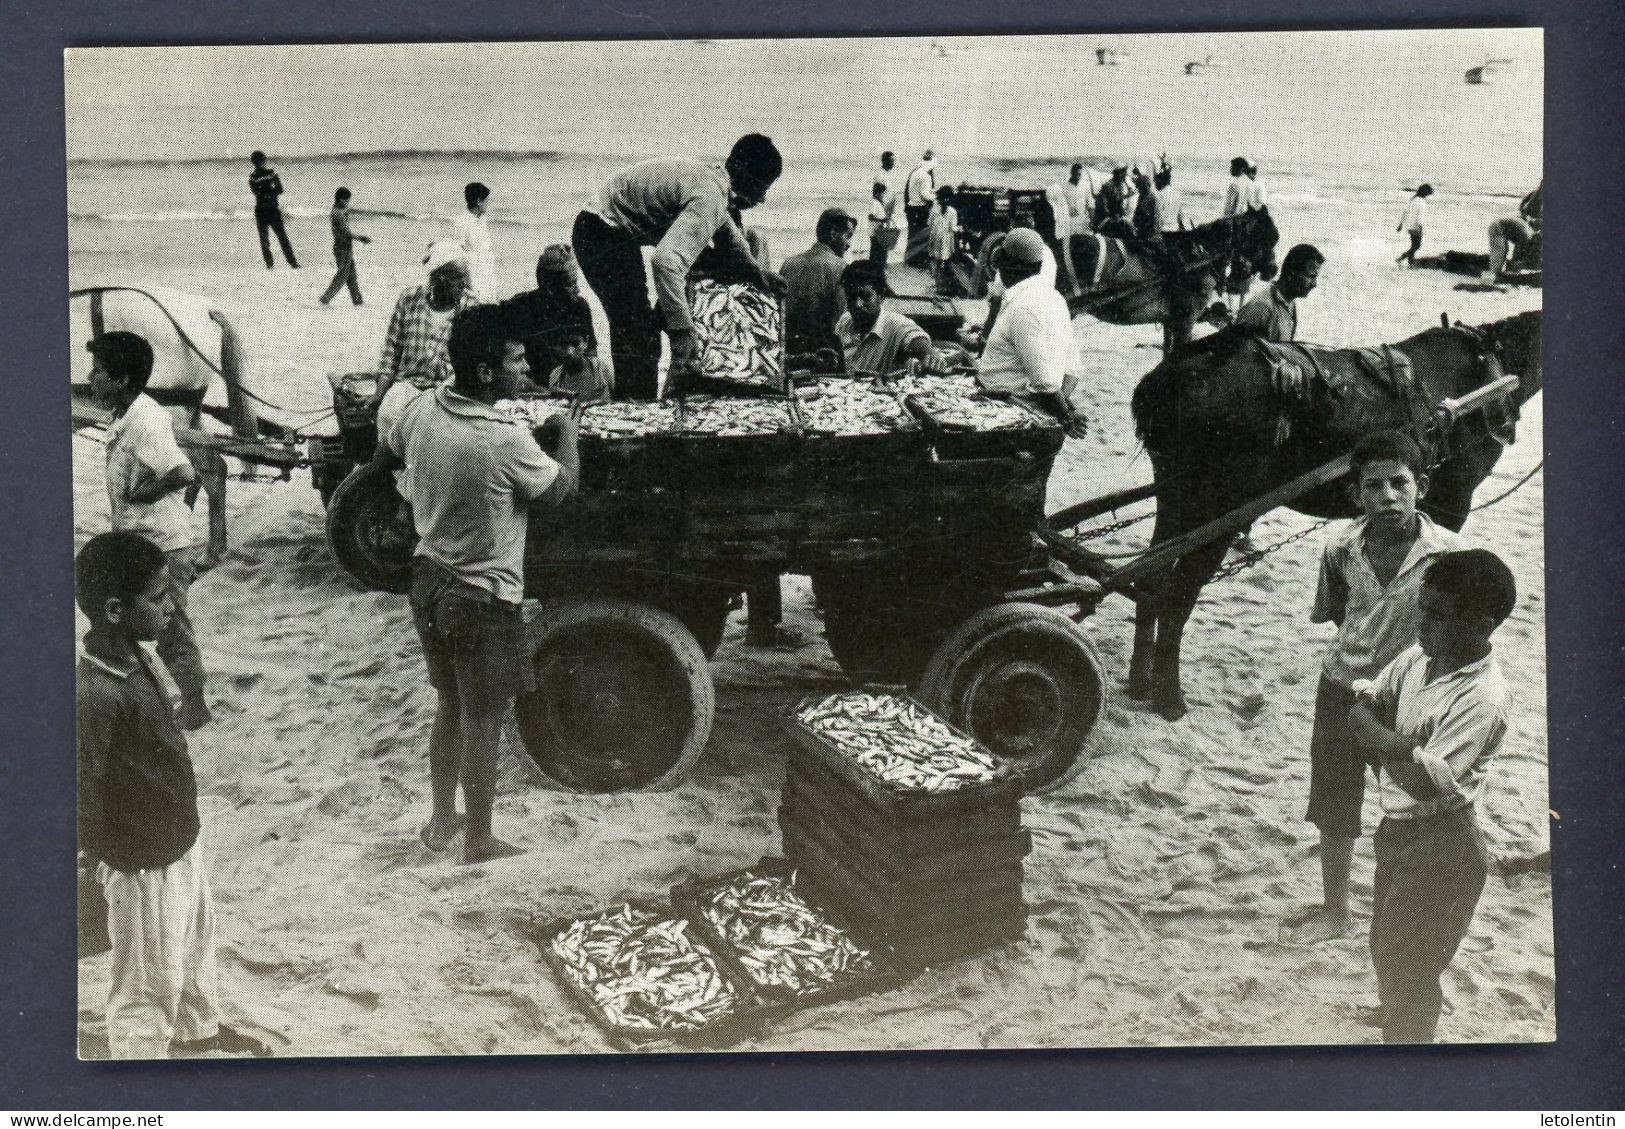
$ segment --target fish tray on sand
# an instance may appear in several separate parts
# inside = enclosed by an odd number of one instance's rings
[[[739,980],[751,985],[761,998],[784,1004],[786,1012],[853,998],[893,988],[905,978],[886,945],[871,942],[861,931],[853,928],[840,913],[806,896],[791,865],[781,858],[765,857],[755,866],[713,876],[694,879],[674,887],[670,893],[673,906],[692,922],[697,934]],[[867,953],[869,968],[841,970],[826,986],[797,990],[786,985],[765,982],[751,971],[738,948],[705,911],[716,893],[753,878],[776,880],[801,898],[822,922],[841,932],[858,949]]]
[[[793,748],[787,762],[785,805],[821,816],[832,809],[842,812],[843,823],[861,831],[866,840],[900,860],[932,856],[964,846],[973,847],[1007,842],[1022,832],[1019,802],[1013,799],[992,804],[980,810],[951,813],[946,817],[914,811],[905,813],[875,805],[810,755]]]
[[[765,1005],[753,991],[748,979],[740,979],[699,936],[689,936],[688,945],[699,956],[707,972],[716,977],[733,996],[736,1004],[699,1025],[688,1027],[636,1026],[618,1021],[606,1012],[570,961],[555,950],[554,942],[579,922],[594,922],[625,914],[648,915],[652,921],[681,925],[685,934],[693,927],[667,905],[651,901],[634,900],[607,910],[553,920],[534,928],[533,937],[542,957],[566,993],[618,1049],[630,1049],[677,1045],[705,1047],[722,1047],[757,1033],[763,1022],[783,1009]],[[637,974],[622,976],[628,992],[637,991]]]
[[[971,737],[954,728],[933,711],[906,695],[854,691],[803,700],[791,709],[787,719],[795,746],[791,760],[799,754],[823,769],[890,823],[946,819],[1001,806],[1013,809],[1019,825],[1019,801],[1023,792],[1021,776]],[[873,732],[865,702],[880,698],[887,707],[905,704],[915,716],[927,718],[992,766],[983,780],[965,781],[950,789],[936,791],[907,787],[886,780],[835,745],[826,735],[803,719],[811,711],[850,705],[861,731]],[[897,734],[906,740],[908,731],[902,728]]]

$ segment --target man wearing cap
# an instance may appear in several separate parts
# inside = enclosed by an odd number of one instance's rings
[[[730,206],[744,211],[761,203],[782,170],[782,158],[773,142],[761,134],[748,134],[736,142],[722,167],[683,157],[662,157],[641,162],[617,172],[575,220],[571,241],[581,269],[606,311],[616,375],[617,398],[650,401],[658,394],[659,331],[663,326],[671,341],[673,370],[686,371],[697,363],[697,345],[685,287],[692,264],[714,238],[752,283],[778,293],[783,283],[756,263],[743,232],[729,215]],[[652,246],[657,307],[651,308],[641,249]]]
[[[530,374],[543,378],[567,359],[563,338],[566,330],[578,334],[584,327],[588,354],[597,352],[597,342],[593,333],[590,307],[580,292],[576,261],[569,245],[560,243],[547,247],[538,258],[535,270],[536,290],[516,294],[501,304],[515,338],[524,343]]]
[[[170,414],[145,392],[155,357],[147,340],[129,331],[111,331],[96,336],[86,345],[93,358],[89,379],[91,399],[113,414],[105,447],[105,477],[113,530],[141,534],[165,553],[173,613],[157,640],[157,651],[182,694],[177,719],[183,729],[196,729],[211,720],[204,696],[205,670],[187,610],[187,593],[196,573],[190,512],[181,494],[198,480],[196,471],[175,440]]]
[[[445,346],[454,313],[476,304],[468,291],[467,256],[457,241],[445,238],[431,244],[424,260],[426,281],[403,291],[395,304],[378,367],[380,373],[375,401],[381,405],[392,385],[405,376],[420,388],[443,382],[451,376]],[[380,435],[384,421],[380,418]]]
[[[990,331],[979,365],[979,382],[992,391],[1030,394],[1058,418],[1073,436],[1082,436],[1085,423],[1070,403],[1081,368],[1067,304],[1043,270],[1046,250],[1042,237],[1029,228],[1018,228],[1011,231],[996,252],[996,263],[1005,288],[1002,304]]]
[[[786,331],[788,351],[792,354],[812,353],[822,348],[838,347],[834,327],[846,308],[840,283],[845,261],[856,227],[856,219],[842,208],[832,207],[821,213],[816,226],[816,241],[808,250],[785,260],[780,271],[786,283]]]

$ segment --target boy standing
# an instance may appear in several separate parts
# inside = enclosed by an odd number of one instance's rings
[[[89,380],[92,399],[113,414],[106,445],[105,477],[113,530],[137,533],[155,543],[166,557],[173,609],[158,639],[158,653],[174,675],[182,694],[180,722],[184,729],[197,729],[212,718],[204,698],[205,670],[187,610],[189,588],[196,575],[191,517],[182,493],[198,481],[196,470],[177,444],[169,412],[144,393],[153,367],[153,350],[143,337],[127,331],[110,331],[96,337],[86,345],[93,358]]]
[[[164,552],[146,538],[125,531],[92,537],[75,560],[76,601],[91,623],[77,671],[76,705],[79,841],[82,867],[93,869],[106,897],[113,963],[105,1024],[112,1058],[164,1058],[175,1041],[191,1051],[216,1050],[268,1053],[261,1044],[219,1024],[213,907],[199,835],[195,779],[185,740],[173,713],[179,695],[164,665],[141,645],[159,639],[175,608]]]
[[[278,174],[269,166],[264,152],[256,150],[251,155],[253,170],[248,179],[248,183],[255,200],[255,221],[262,255],[267,269],[275,267],[269,243],[269,234],[274,232],[289,267],[298,269],[299,265],[285,230],[279,200],[283,190]]]
[[[1430,184],[1422,184],[1414,193],[1396,227],[1396,231],[1405,231],[1410,237],[1410,247],[1395,260],[1414,267],[1416,255],[1420,248],[1423,236],[1425,211],[1428,199],[1433,191]]]
[[[1421,615],[1419,597],[1428,561],[1461,546],[1459,538],[1415,510],[1427,484],[1422,454],[1414,440],[1402,433],[1386,430],[1363,437],[1350,456],[1361,515],[1325,546],[1311,621],[1336,623],[1338,630],[1323,659],[1310,749],[1311,777],[1307,819],[1319,829],[1324,903],[1287,921],[1291,941],[1316,943],[1345,935],[1350,925],[1348,887],[1354,844],[1360,834],[1366,765],[1348,722],[1356,681],[1374,678],[1393,658],[1415,642]]]
[[[954,194],[952,188],[944,187],[937,191],[935,205],[931,210],[928,224],[930,256],[932,261],[934,282],[937,293],[946,293],[949,284],[948,265],[957,249],[958,216],[953,204]]]
[[[1370,945],[1378,986],[1384,1042],[1431,1043],[1443,1002],[1439,980],[1467,932],[1488,874],[1488,854],[1472,806],[1483,792],[1488,766],[1504,739],[1513,702],[1494,656],[1490,636],[1516,606],[1516,584],[1506,564],[1486,549],[1446,552],[1428,567],[1420,596],[1419,642],[1388,665],[1373,683],[1361,683],[1349,725],[1361,745],[1379,758],[1384,819],[1375,836],[1376,867]]]

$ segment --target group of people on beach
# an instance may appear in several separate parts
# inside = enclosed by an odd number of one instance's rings
[[[999,310],[967,348],[940,347],[913,321],[887,308],[886,239],[896,199],[876,181],[869,259],[845,261],[859,221],[840,207],[819,216],[812,245],[774,270],[742,214],[764,201],[784,167],[771,139],[748,133],[719,165],[672,155],[620,169],[575,218],[570,243],[546,247],[536,263],[536,289],[501,299],[495,290],[483,184],[468,184],[459,231],[427,248],[424,281],[399,295],[380,359],[377,464],[399,471],[418,537],[409,602],[437,707],[429,742],[432,807],[420,839],[437,853],[461,839],[461,861],[474,864],[517,853],[491,826],[501,720],[533,675],[524,661],[523,559],[527,528],[579,489],[576,415],[555,415],[535,434],[494,405],[539,386],[591,399],[653,400],[663,333],[677,388],[698,363],[687,288],[695,273],[753,284],[785,297],[789,352],[809,364],[854,372],[973,366],[985,388],[1029,394],[1078,436],[1085,424],[1072,398],[1082,371],[1052,248],[1031,228],[1012,229],[998,251]],[[1362,439],[1350,461],[1362,516],[1325,546],[1312,620],[1337,624],[1317,690],[1308,817],[1320,831],[1324,903],[1283,927],[1305,944],[1345,934],[1350,924],[1348,885],[1367,772],[1376,771],[1382,806],[1370,941],[1385,1039],[1429,1041],[1441,1010],[1439,979],[1467,930],[1487,873],[1485,844],[1472,812],[1506,728],[1512,702],[1489,638],[1514,607],[1515,584],[1504,563],[1485,549],[1468,549],[1415,508],[1427,486],[1425,457],[1409,436],[1382,432]],[[199,853],[196,788],[183,731],[208,722],[200,659],[185,616],[190,536],[179,496],[194,480],[165,414],[145,392],[154,357],[139,335],[113,330],[91,340],[93,392],[115,417],[106,451],[113,531],[92,538],[76,557],[76,599],[90,623],[78,674],[80,856],[108,901],[113,960],[107,1023],[113,1056],[162,1056],[178,1045],[260,1053],[263,1047],[219,1024],[210,890]],[[1287,253],[1280,278],[1236,314],[1237,330],[1287,343],[1296,337],[1295,302],[1314,290],[1324,255],[1305,243]],[[1125,167],[1097,191],[1079,162],[1056,192],[1074,222],[1103,232],[1137,217]],[[951,204],[925,152],[902,197],[911,237]],[[269,267],[268,233],[277,233],[290,266],[297,265],[273,208],[281,182],[256,152],[256,218]],[[324,301],[347,283],[359,303],[346,209],[349,193],[336,192],[333,225],[339,272]],[[577,269],[598,297],[608,321],[612,367],[600,363]],[[1254,167],[1237,159],[1236,207],[1263,207]],[[1150,222],[1184,224],[1176,196],[1162,196]],[[1172,185],[1166,164],[1149,187],[1153,200]],[[643,250],[652,249],[652,303]]]

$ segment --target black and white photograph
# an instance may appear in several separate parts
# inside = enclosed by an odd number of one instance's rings
[[[1558,1037],[1548,776],[1541,259],[1546,43],[1538,27],[1352,31],[72,47],[64,55],[76,672],[78,985],[77,1051],[84,1060],[1551,1043]]]

